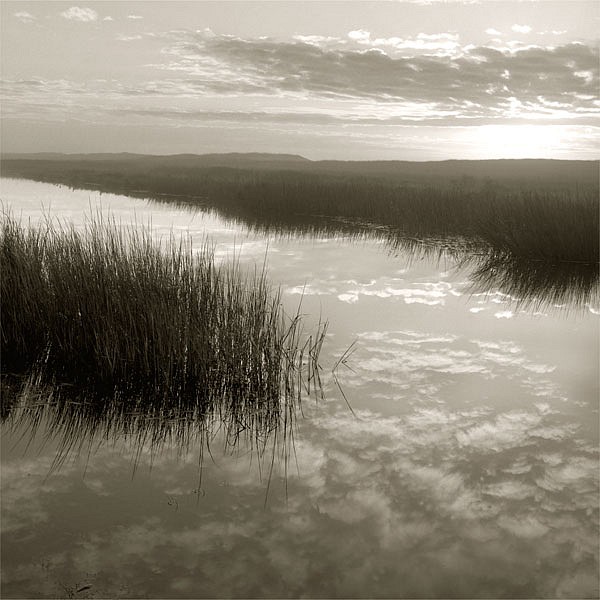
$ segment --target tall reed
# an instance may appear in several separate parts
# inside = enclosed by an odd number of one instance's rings
[[[24,227],[7,214],[1,217],[0,252],[2,313],[1,326],[2,373],[36,374],[39,385],[71,386],[89,402],[110,406],[115,414],[141,414],[147,417],[165,418],[183,414],[204,418],[208,415],[222,415],[233,436],[251,432],[257,435],[291,418],[303,389],[318,376],[318,357],[327,324],[320,324],[312,337],[304,333],[300,316],[288,317],[283,310],[279,292],[271,289],[264,271],[243,274],[240,265],[217,267],[208,245],[196,251],[190,245],[172,238],[165,243],[154,243],[148,229],[123,229],[108,221],[95,219],[81,232],[47,223],[42,227]]]

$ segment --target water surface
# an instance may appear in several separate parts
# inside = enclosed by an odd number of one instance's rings
[[[5,208],[35,222],[47,214],[81,227],[98,209],[122,223],[149,224],[158,236],[190,234],[198,249],[209,234],[219,261],[237,259],[245,268],[266,263],[270,279],[281,288],[290,315],[301,305],[309,330],[321,316],[329,320],[329,334],[322,351],[324,399],[305,399],[289,461],[276,460],[271,474],[269,457],[261,459],[243,446],[224,452],[218,432],[200,467],[200,450],[192,443],[186,453],[166,440],[162,446],[122,436],[104,439],[101,430],[83,452],[68,452],[60,435],[48,433],[44,419],[31,440],[31,419],[5,422],[2,438],[2,597],[346,597],[598,597],[598,306],[592,303],[561,307],[548,302],[521,305],[499,289],[474,290],[468,269],[458,269],[452,259],[433,260],[401,250],[391,254],[385,241],[333,234],[311,237],[257,235],[212,215],[134,199],[3,178],[1,196]],[[329,371],[354,341],[353,354],[336,372],[351,411]]]

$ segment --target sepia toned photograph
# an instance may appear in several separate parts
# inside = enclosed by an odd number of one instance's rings
[[[130,0],[0,0],[0,598],[7,599],[599,599],[600,586],[600,3],[596,0]]]

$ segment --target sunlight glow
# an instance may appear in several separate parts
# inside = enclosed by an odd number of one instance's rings
[[[574,142],[573,133],[568,126],[536,125],[487,125],[474,128],[472,141],[479,151],[482,158],[550,158],[557,157],[557,153],[570,147]]]

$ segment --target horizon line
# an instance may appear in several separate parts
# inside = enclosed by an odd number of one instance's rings
[[[453,162],[485,162],[518,161],[591,162],[600,162],[600,158],[580,159],[537,157],[525,157],[513,158],[509,157],[499,158],[454,158],[419,160],[382,158],[378,159],[345,159],[337,158],[311,159],[299,154],[268,152],[257,152],[253,151],[243,152],[211,152],[197,153],[189,152],[166,154],[153,154],[125,151],[108,152],[104,151],[78,152],[45,151],[31,152],[24,152],[0,151],[0,159],[6,159],[5,156],[16,156],[20,157],[35,156],[62,156],[66,157],[83,156],[121,156],[126,155],[131,156],[165,158],[184,157],[204,157],[208,156],[223,157],[231,156],[248,157],[254,156],[261,157],[287,158],[314,163],[331,162],[356,163],[394,162],[403,163],[430,163]]]

